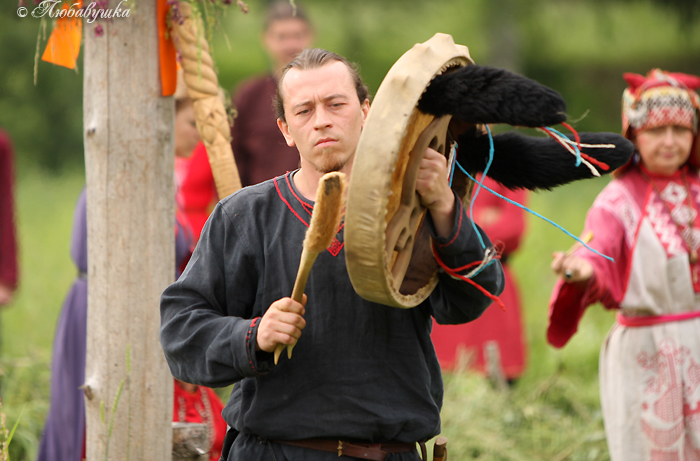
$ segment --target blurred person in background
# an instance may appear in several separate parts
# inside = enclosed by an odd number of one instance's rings
[[[57,324],[52,352],[50,406],[40,443],[38,461],[79,461],[85,458],[85,408],[83,386],[85,378],[87,331],[87,283],[88,279],[87,242],[86,190],[82,191],[76,206],[71,239],[71,256],[79,272],[64,302]],[[176,381],[173,408],[173,421],[203,423],[207,425],[209,437],[210,461],[218,461],[226,430],[220,410],[223,406],[213,391]],[[175,96],[175,116],[174,143],[176,159],[189,157],[201,139],[196,127],[193,102],[187,95],[182,78],[178,78],[178,86]],[[176,278],[178,278],[192,251],[192,233],[182,211],[176,207],[176,219],[175,234]],[[175,178],[177,186],[178,175],[176,170]]]
[[[285,0],[273,2],[268,9],[261,40],[271,62],[271,69],[266,75],[245,81],[236,89],[233,102],[237,115],[232,128],[232,148],[241,177],[242,186],[246,186],[259,183],[299,168],[298,152],[295,147],[288,146],[277,125],[277,116],[273,107],[273,101],[282,69],[304,49],[310,47],[314,40],[313,28],[304,12],[298,5],[295,7]]]
[[[521,376],[526,367],[527,343],[524,337],[519,290],[514,274],[509,270],[507,259],[519,246],[525,230],[525,210],[483,190],[474,203],[473,216],[475,221],[501,251],[501,262],[505,276],[505,288],[500,297],[506,308],[505,312],[495,305],[491,305],[480,317],[472,322],[460,325],[441,325],[434,322],[431,336],[442,370],[460,369],[466,365],[480,372],[489,373],[489,365],[500,366],[504,377],[511,382]],[[518,203],[525,205],[528,194],[526,189],[510,190],[488,177],[478,176],[485,186]],[[488,363],[497,359],[488,353],[487,344],[497,344],[500,359],[499,363]]]
[[[16,231],[14,208],[14,156],[9,136],[4,131],[0,130],[0,308],[7,305],[11,302],[18,283],[18,267]]]
[[[313,29],[307,17],[298,4],[294,6],[286,1],[274,1],[268,8],[261,40],[270,60],[271,68],[268,74],[246,80],[238,86],[232,101],[237,114],[231,130],[232,148],[243,187],[256,184],[296,169],[299,165],[298,154],[295,148],[288,146],[277,126],[277,118],[273,105],[278,79],[282,68],[305,48],[312,45],[314,38]],[[190,159],[176,159],[177,170],[180,178],[177,201],[191,225],[195,245],[209,215],[218,201],[214,180],[204,144],[199,142]]]
[[[646,75],[624,74],[629,87],[623,92],[622,111],[623,134],[635,144],[636,152],[632,159],[615,173],[615,178],[598,196],[586,217],[584,234],[593,233],[592,247],[615,262],[582,248],[570,253],[553,254],[552,270],[560,277],[551,297],[547,339],[554,347],[563,347],[573,335],[587,306],[598,302],[608,309],[617,309],[617,318],[602,347],[599,366],[601,403],[611,460],[700,460],[700,259],[700,195],[698,123],[700,100],[695,90],[700,86],[699,77],[655,69]]]

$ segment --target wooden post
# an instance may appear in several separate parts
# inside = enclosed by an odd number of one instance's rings
[[[84,131],[87,189],[89,305],[86,378],[87,456],[88,461],[170,460],[172,447],[172,380],[159,341],[159,298],[162,291],[174,278],[174,144],[173,137],[174,103],[171,97],[161,98],[155,0],[122,2],[120,9],[130,8],[130,16],[100,22],[105,31],[101,37],[95,37],[92,25],[85,24],[84,43]],[[110,0],[107,8],[116,8],[120,0]]]

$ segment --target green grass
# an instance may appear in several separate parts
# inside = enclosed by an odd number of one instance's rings
[[[450,459],[509,460],[586,460],[609,460],[600,409],[598,385],[598,356],[601,343],[614,320],[613,314],[593,305],[585,315],[579,330],[570,343],[560,350],[552,348],[546,342],[548,304],[555,278],[549,268],[552,252],[565,250],[574,243],[573,239],[543,220],[530,215],[526,235],[519,251],[509,260],[521,286],[529,350],[529,363],[525,374],[509,392],[498,392],[481,376],[467,372],[445,375],[445,398],[443,410],[443,435],[447,437]],[[528,205],[531,209],[556,222],[577,236],[582,229],[586,211],[608,179],[596,179],[565,186],[550,192],[531,194]]]
[[[548,346],[545,341],[549,295],[555,280],[549,269],[552,251],[567,249],[574,241],[559,230],[537,218],[529,217],[526,237],[519,252],[510,259],[521,286],[529,350],[529,364],[526,373],[509,392],[498,392],[481,376],[467,372],[446,375],[442,433],[447,437],[451,460],[608,460],[599,405],[597,367],[600,345],[614,317],[596,305],[584,317],[579,333],[561,351]],[[15,302],[1,314],[3,347],[0,357],[0,367],[3,377],[3,408],[7,415],[7,426],[11,428],[26,405],[10,448],[11,460],[34,460],[48,404],[50,355],[56,321],[64,298],[76,273],[69,256],[70,233],[75,202],[84,184],[83,171],[70,171],[58,177],[30,169],[19,173],[17,185],[17,218],[19,229],[21,265],[21,286]],[[529,207],[555,221],[576,235],[581,231],[586,210],[608,179],[586,181],[530,196]]]
[[[2,348],[0,356],[0,371],[2,375],[3,409],[7,416],[7,427],[13,427],[22,410],[26,406],[10,448],[11,460],[34,460],[48,405],[50,376],[49,371],[52,344],[56,322],[63,300],[76,274],[76,269],[70,260],[69,246],[74,207],[84,183],[83,171],[75,171],[56,177],[38,170],[20,172],[17,179],[16,204],[20,266],[20,286],[13,303],[4,310],[0,316],[2,327]]]

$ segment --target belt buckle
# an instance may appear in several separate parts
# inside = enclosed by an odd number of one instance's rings
[[[338,457],[341,457],[343,454],[343,443],[340,439],[338,442],[337,452],[338,450]]]

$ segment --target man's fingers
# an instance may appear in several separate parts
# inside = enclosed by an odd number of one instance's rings
[[[287,323],[281,322],[275,326],[276,330],[272,338],[275,342],[285,344],[294,344],[301,337],[302,331],[305,326],[305,323],[302,318],[300,323]]]
[[[282,312],[286,312],[295,313],[299,315],[304,315],[305,311],[304,307],[306,302],[306,294],[304,296],[301,303],[295,301],[290,298],[283,298],[275,302],[271,306]]]
[[[435,161],[439,162],[445,165],[447,160],[445,156],[439,152],[431,148],[427,148],[425,153],[424,155],[424,159]]]
[[[273,352],[277,344],[285,344],[283,345],[295,344],[300,337],[306,325],[306,321],[303,317],[305,310],[303,303],[307,302],[305,296],[300,303],[295,301],[290,298],[283,298],[272,303],[262,318],[258,329],[257,342],[259,349],[269,352]]]

